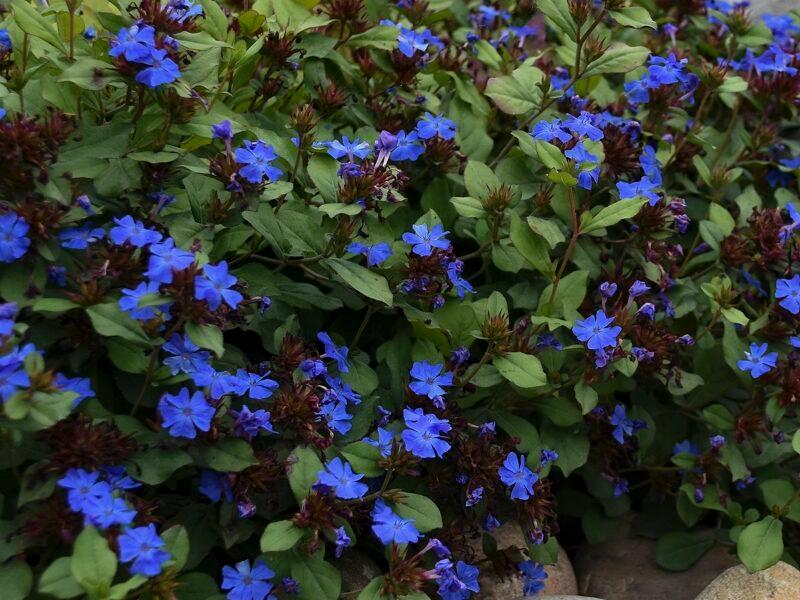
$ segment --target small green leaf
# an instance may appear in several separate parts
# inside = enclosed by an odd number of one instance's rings
[[[303,556],[298,559],[293,560],[291,564],[291,577],[298,582],[300,589],[299,596],[301,600],[338,600],[341,589],[341,576],[338,570],[323,560],[310,556]]]
[[[252,446],[243,439],[226,439],[209,446],[204,446],[199,449],[199,454],[204,465],[219,472],[239,472],[250,466],[258,464],[258,462],[254,455]]]
[[[89,525],[83,529],[76,540],[70,565],[73,577],[89,595],[102,597],[108,593],[117,569],[117,557],[110,549],[106,540],[93,526]]]
[[[784,545],[782,537],[782,530],[783,526],[781,521],[772,516],[768,516],[760,521],[747,525],[741,533],[737,541],[737,553],[740,560],[751,573],[768,568],[780,560],[784,550]]]
[[[610,11],[608,12],[616,22],[623,26],[638,28],[643,28],[647,27],[653,29],[657,29],[657,24],[651,17],[647,9],[639,6],[632,6]]]
[[[528,216],[527,221],[530,228],[536,233],[544,238],[552,248],[565,241],[565,237],[562,231],[554,221],[533,216]]]
[[[582,75],[584,79],[595,75],[607,73],[627,73],[643,65],[649,56],[651,51],[647,48],[642,46],[631,47],[621,43],[616,43],[609,48],[605,53],[595,60],[590,63]]]
[[[490,167],[483,163],[476,161],[468,161],[464,174],[465,185],[469,195],[480,200],[486,198],[491,191],[500,187],[500,181]]]
[[[395,510],[403,519],[413,519],[415,526],[419,532],[425,533],[442,527],[442,518],[438,507],[432,500],[424,496],[417,494],[402,492],[400,499],[395,504]]]
[[[493,364],[503,376],[513,384],[523,388],[534,388],[547,384],[547,379],[540,362],[538,358],[532,355],[519,352],[511,352],[493,359]]]
[[[714,536],[703,532],[672,532],[660,537],[656,547],[656,561],[662,568],[672,571],[684,571],[688,569],[702,557],[704,553],[714,545]]]
[[[337,258],[328,258],[323,262],[328,266],[347,284],[360,293],[367,297],[380,302],[388,306],[393,306],[393,295],[385,278],[353,262]]]
[[[261,552],[277,552],[289,550],[294,547],[299,540],[303,537],[305,531],[295,526],[290,520],[283,520],[270,523],[265,530],[260,539]]]
[[[95,330],[101,335],[109,337],[119,337],[132,342],[150,345],[150,340],[137,321],[133,320],[129,315],[121,310],[116,302],[93,305],[86,309]]]
[[[20,560],[15,560],[7,564],[0,566],[0,588],[3,600],[24,600],[29,597],[33,582],[33,575],[31,569],[28,564]]]
[[[347,445],[341,451],[343,456],[351,465],[356,472],[363,474],[368,477],[377,477],[383,475],[384,471],[378,464],[382,457],[378,448],[362,441],[358,441]]]
[[[298,502],[306,498],[312,487],[317,481],[319,472],[324,469],[323,464],[315,451],[307,447],[301,446],[297,446],[292,452],[287,460],[288,468],[288,480],[293,493]]]
[[[611,226],[625,219],[631,218],[637,214],[647,201],[645,198],[638,197],[618,201],[602,209],[590,219],[589,223],[583,226],[580,232],[584,234]]]
[[[76,597],[83,594],[84,590],[78,583],[72,573],[71,566],[71,557],[60,557],[55,560],[44,572],[40,577],[37,588],[38,592],[61,599],[67,599]]]
[[[213,351],[218,358],[222,357],[224,353],[223,334],[218,326],[211,324],[198,324],[194,322],[187,322],[185,330],[191,340],[199,347],[208,349]]]

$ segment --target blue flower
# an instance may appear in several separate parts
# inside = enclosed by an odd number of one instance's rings
[[[523,576],[523,594],[526,596],[536,596],[543,589],[545,585],[544,581],[548,576],[543,566],[530,560],[518,563],[517,567]]]
[[[336,140],[325,142],[321,142],[323,146],[327,147],[327,151],[330,156],[338,160],[346,156],[349,162],[353,162],[355,157],[364,160],[371,152],[371,147],[369,143],[363,141],[356,137],[351,141],[345,134],[340,141]]]
[[[651,56],[648,62],[648,75],[649,79],[648,84],[651,88],[657,87],[660,85],[668,85],[686,81],[685,65],[689,61],[685,59],[678,60],[674,54],[671,52],[667,58],[656,56]]]
[[[135,79],[137,82],[143,84],[152,89],[162,85],[171,83],[180,78],[181,73],[178,66],[172,59],[168,57],[165,50],[150,48],[149,55],[136,61],[147,66],[136,74]]]
[[[781,300],[779,305],[794,315],[797,315],[800,310],[800,275],[796,274],[790,279],[778,279],[776,283],[776,288],[775,297]]]
[[[178,23],[184,23],[194,17],[203,15],[203,9],[200,4],[196,4],[191,0],[170,0],[169,4],[166,11],[170,18],[172,20]]]
[[[210,469],[201,470],[199,491],[213,502],[218,502],[224,497],[228,503],[233,502],[233,492],[230,480],[227,474],[217,472]]]
[[[400,544],[411,543],[416,543],[420,537],[420,533],[414,525],[414,519],[403,519],[392,511],[380,497],[376,502],[372,513],[373,523],[372,530],[382,543],[385,545],[392,543]]]
[[[394,434],[390,431],[382,427],[377,427],[378,440],[366,437],[361,440],[377,448],[383,457],[387,457],[391,454],[394,438]]]
[[[609,417],[609,421],[613,428],[612,437],[620,444],[624,444],[626,436],[631,436],[638,430],[647,427],[643,421],[629,419],[626,414],[626,410],[625,406],[621,404],[617,404],[613,412]]]
[[[564,143],[568,142],[572,139],[572,135],[563,128],[561,120],[556,118],[551,121],[539,121],[534,127],[532,131],[533,138],[537,140],[551,142],[554,138]]]
[[[589,152],[586,148],[583,141],[581,141],[574,147],[565,151],[564,153],[566,157],[574,160],[577,165],[590,164],[594,164],[598,162],[598,157]]]
[[[333,431],[344,435],[349,432],[352,426],[351,422],[352,416],[347,411],[347,406],[345,402],[332,402],[324,403],[320,408],[318,414],[318,420],[325,420],[329,428]]]
[[[352,541],[350,537],[348,536],[344,526],[341,526],[336,529],[335,554],[336,558],[340,558],[344,550],[351,545]]]
[[[511,499],[525,500],[529,499],[534,493],[534,485],[538,480],[538,475],[530,470],[526,465],[525,460],[525,456],[510,452],[499,470],[499,475],[502,482],[507,485],[512,487],[511,494]]]
[[[334,359],[340,372],[345,373],[349,373],[348,357],[348,348],[345,346],[336,346],[328,333],[323,331],[317,334],[317,339],[323,344],[325,352],[321,357]]]
[[[648,292],[650,288],[646,283],[640,280],[636,280],[629,288],[629,298],[632,299],[637,297]]]
[[[114,218],[115,226],[109,232],[109,237],[114,244],[119,245],[129,242],[135,247],[143,247],[161,241],[162,235],[156,231],[146,228],[142,222],[134,219],[129,214],[121,218]]]
[[[182,388],[177,395],[165,394],[158,403],[158,410],[162,418],[164,427],[168,429],[170,436],[193,439],[197,436],[197,430],[207,432],[210,428],[212,419],[216,411],[207,401],[203,393],[198,391],[190,395],[188,388]]]
[[[231,121],[227,119],[211,126],[212,139],[221,139],[225,141],[231,141],[233,138],[233,130]]]
[[[245,166],[239,170],[240,175],[253,184],[261,184],[265,177],[269,181],[275,181],[281,177],[283,173],[277,168],[272,166],[271,162],[278,158],[278,156],[273,147],[260,140],[253,142],[244,139],[242,147],[236,149],[234,153],[234,158],[237,163]]]
[[[410,372],[411,377],[415,380],[409,384],[410,389],[419,395],[426,396],[431,399],[446,395],[443,386],[451,386],[453,383],[453,374],[447,371],[443,372],[444,366],[440,364],[431,364],[426,361],[414,363]]]
[[[415,161],[425,152],[425,147],[419,143],[419,138],[417,132],[411,132],[407,134],[403,131],[399,131],[396,136],[395,146],[388,157],[393,161],[404,161],[406,160]]]
[[[321,360],[315,359],[304,359],[299,365],[299,369],[309,378],[317,377],[327,371],[325,364]]]
[[[195,297],[199,300],[205,300],[212,310],[218,309],[223,301],[234,310],[243,299],[242,294],[230,288],[238,282],[237,278],[229,274],[227,262],[223,260],[216,266],[208,264],[203,267],[203,275],[195,276]]]
[[[87,249],[89,245],[95,243],[104,237],[105,233],[102,228],[93,228],[89,223],[82,226],[64,229],[58,235],[62,247],[70,249],[81,250]]]
[[[412,253],[423,257],[431,255],[434,248],[446,250],[450,247],[450,241],[445,238],[450,232],[444,231],[442,226],[437,223],[429,230],[427,225],[423,224],[416,224],[412,226],[413,232],[407,232],[402,235],[403,241],[412,246]]]
[[[673,455],[681,454],[682,453],[689,454],[695,456],[699,456],[701,453],[699,446],[693,442],[687,439],[680,443],[676,443],[673,447]]]
[[[324,469],[318,473],[318,482],[333,489],[336,496],[341,499],[349,499],[362,498],[368,490],[368,485],[359,482],[365,475],[354,472],[349,462],[343,461],[339,457],[335,457],[325,465]]]
[[[135,289],[125,288],[121,290],[123,296],[118,303],[121,310],[130,314],[131,318],[143,321],[147,321],[157,316],[157,308],[153,306],[140,307],[140,303],[143,298],[159,294],[159,282],[141,282]]]
[[[195,344],[191,340],[187,334],[185,337],[176,333],[162,347],[165,352],[171,355],[163,361],[165,365],[169,367],[173,376],[181,372],[191,374],[201,370],[208,365],[210,354],[208,351],[202,350]]]
[[[274,390],[278,388],[279,384],[274,380],[269,377],[269,371],[263,374],[251,373],[249,372],[242,375],[246,380],[247,389],[246,393],[251,399],[258,400],[263,400],[272,396]]]
[[[656,156],[656,151],[651,145],[645,145],[640,158],[640,164],[646,178],[647,178],[657,186],[662,185],[662,179],[661,166]]]
[[[466,498],[465,503],[465,507],[470,507],[474,506],[479,503],[482,498],[484,490],[483,486],[478,486],[468,492]]]
[[[759,74],[770,72],[786,73],[791,76],[795,76],[798,72],[797,68],[790,66],[795,56],[786,52],[776,44],[772,44],[762,55],[756,58],[754,62],[754,67]]]
[[[474,289],[470,283],[465,279],[461,275],[464,263],[460,260],[452,260],[447,266],[447,275],[457,294],[460,299],[463,299],[466,293],[470,293],[474,292]]]
[[[31,242],[27,235],[29,227],[25,219],[12,212],[0,215],[0,262],[10,263],[15,261],[24,256],[28,249]]]
[[[106,482],[101,480],[101,473],[94,471],[90,472],[80,468],[77,469],[71,468],[57,481],[57,485],[62,488],[68,490],[67,499],[70,509],[76,512],[83,512],[85,506],[90,499],[110,495],[112,491],[110,485]]]
[[[122,56],[128,61],[139,62],[145,59],[150,55],[150,51],[155,45],[155,31],[153,27],[149,25],[141,28],[136,25],[132,25],[129,29],[121,28],[116,38],[112,39],[112,47],[109,51],[109,55],[116,58]]]
[[[646,77],[624,83],[624,90],[630,102],[634,104],[646,103],[649,102],[649,90]]]
[[[558,460],[559,456],[557,452],[553,450],[546,449],[542,449],[540,459],[543,466]]]
[[[258,409],[253,412],[245,404],[240,411],[233,410],[229,411],[235,420],[235,430],[238,435],[248,438],[251,438],[259,434],[262,430],[274,434],[278,434],[273,428],[270,420],[271,414],[263,409]]]
[[[129,490],[139,488],[142,484],[133,480],[127,473],[124,467],[120,465],[116,466],[108,466],[103,469],[106,481],[109,483],[114,490]]]
[[[205,387],[209,388],[209,394],[213,400],[217,400],[225,395],[230,394],[243,395],[247,389],[246,384],[226,371],[218,371],[208,364],[203,364],[200,368],[191,373],[192,380],[199,387]]]
[[[578,117],[571,115],[567,115],[563,125],[564,128],[581,137],[586,136],[592,141],[598,141],[604,138],[603,131],[594,125],[593,120],[593,115],[586,111],[582,111]]]
[[[54,383],[56,387],[63,391],[68,391],[77,394],[77,397],[72,400],[72,407],[75,408],[86,399],[95,397],[95,393],[92,388],[90,379],[81,377],[69,378],[61,373],[57,373],[55,377]]]
[[[623,329],[619,326],[610,326],[614,320],[614,316],[608,317],[603,310],[598,310],[595,315],[591,315],[587,318],[583,320],[576,320],[572,330],[577,339],[587,344],[587,348],[591,350],[599,350],[608,347],[614,347],[617,343],[617,337]]]
[[[21,361],[13,361],[8,364],[0,365],[0,400],[4,402],[8,401],[11,397],[21,389],[29,387],[31,383],[28,374],[24,369]]]
[[[420,139],[426,140],[437,136],[445,140],[452,140],[455,136],[457,128],[454,122],[440,114],[435,116],[427,111],[424,116],[417,122],[416,131]]]
[[[478,582],[479,570],[477,567],[458,561],[454,566],[450,560],[445,558],[437,562],[435,567],[439,576],[438,581],[438,592],[442,600],[467,600],[472,594],[480,592],[480,587]]]
[[[146,526],[128,529],[118,538],[119,556],[122,562],[132,562],[130,569],[132,574],[154,577],[160,573],[163,563],[170,558],[170,554],[162,549],[166,542],[158,535],[155,525],[151,523]]]
[[[175,247],[174,240],[170,237],[160,243],[151,245],[150,249],[151,255],[149,260],[148,269],[145,274],[151,281],[162,283],[171,283],[173,279],[173,270],[181,271],[187,268],[194,263],[195,258],[193,253]]]
[[[397,37],[398,50],[407,57],[412,57],[416,51],[424,52],[428,49],[429,42],[424,33],[418,33],[411,29],[401,27]]]
[[[752,342],[748,351],[744,351],[746,359],[740,360],[737,363],[738,368],[742,371],[746,372],[750,371],[751,377],[755,379],[768,372],[775,367],[778,355],[778,352],[767,353],[768,347],[767,342],[760,345]]]
[[[367,245],[357,242],[353,242],[346,247],[347,251],[356,254],[364,254],[367,258],[367,265],[371,267],[379,265],[392,256],[392,250],[388,243],[382,242],[372,245]]]
[[[445,419],[440,419],[433,414],[425,414],[421,408],[411,410],[406,408],[403,413],[405,423],[407,428],[401,434],[406,450],[420,458],[441,458],[452,446],[440,436],[451,430],[451,424]]]
[[[136,511],[130,508],[124,500],[113,496],[109,493],[96,496],[89,497],[83,505],[83,512],[87,519],[94,525],[104,529],[116,525],[130,525],[136,516]]]
[[[357,405],[361,403],[361,396],[352,389],[350,385],[342,381],[340,378],[325,374],[325,383],[329,386],[324,395],[323,400],[327,402],[330,401],[340,401],[345,403]]]
[[[0,54],[8,52],[13,49],[13,44],[10,36],[8,30],[4,28],[0,28]]]
[[[617,181],[616,186],[620,194],[620,199],[630,199],[639,196],[647,198],[650,206],[654,206],[659,202],[660,198],[659,194],[653,191],[658,185],[650,180],[647,176],[643,176],[639,181],[628,183],[629,182]]]

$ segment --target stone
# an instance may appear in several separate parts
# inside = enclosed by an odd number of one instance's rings
[[[744,566],[740,565],[727,569],[715,579],[697,596],[696,600],[797,600],[800,596],[800,571],[794,567],[781,561],[769,568],[755,573],[749,573]]]
[[[586,596],[568,595],[555,595],[553,596],[550,595],[546,596],[537,596],[536,600],[602,600],[602,599],[591,597]]]
[[[340,558],[333,561],[333,565],[339,570],[342,576],[342,592],[357,592],[363,589],[371,580],[384,574],[384,572],[376,562],[367,554],[356,549],[347,549]]]
[[[515,571],[510,574],[497,574],[491,562],[481,563],[481,574],[479,578],[479,584],[481,588],[480,599],[485,600],[523,600],[523,578]],[[549,578],[545,579],[545,587],[539,594],[538,598],[550,595],[563,595],[570,596],[578,593],[577,581],[569,558],[564,550],[559,546],[557,564],[544,566]],[[498,549],[513,547],[520,549],[525,549],[526,545],[524,533],[518,524],[513,522],[508,522],[491,533],[496,540]],[[482,551],[480,539],[471,543],[476,555],[475,562],[486,558]]]
[[[797,8],[796,0],[754,0],[751,4],[750,10],[753,15],[759,16],[767,13],[780,15],[787,14],[790,9]]]
[[[575,568],[578,575],[578,588],[580,593],[609,600],[692,600],[705,586],[726,569],[738,563],[737,557],[722,546],[714,547],[689,569],[682,572],[672,572],[661,569],[656,563],[655,557],[656,541],[644,538],[620,537],[601,544],[585,547],[576,555]]]

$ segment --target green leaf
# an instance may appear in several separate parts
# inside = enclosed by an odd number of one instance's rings
[[[239,472],[250,466],[259,464],[253,453],[252,446],[244,440],[240,439],[226,439],[209,446],[204,446],[199,449],[199,453],[202,461],[206,466],[219,472]]]
[[[173,525],[160,534],[165,543],[164,550],[170,554],[170,558],[166,565],[172,568],[176,571],[180,571],[185,565],[189,555],[190,546],[189,537],[186,529],[181,525]]]
[[[352,36],[345,45],[355,47],[369,47],[381,50],[391,51],[396,47],[398,36],[398,28],[390,26],[379,26],[368,29],[364,32]]]
[[[500,110],[509,114],[516,115],[530,112],[538,107],[542,99],[542,93],[538,85],[542,80],[544,76],[543,72],[537,68],[530,66],[522,66],[515,69],[511,76],[505,76],[490,78],[487,83],[485,94],[493,100]]]
[[[670,571],[684,571],[688,569],[702,557],[714,544],[714,536],[703,532],[672,532],[660,537],[656,547],[656,561],[659,566]]]
[[[341,589],[341,576],[338,570],[325,561],[309,556],[303,556],[298,559],[294,559],[291,564],[291,576],[298,582],[300,589],[299,596],[301,600],[338,600]]]
[[[580,378],[575,386],[575,394],[577,402],[581,405],[582,412],[584,415],[597,406],[599,399],[597,392],[590,386],[586,384],[583,378]]]
[[[472,197],[453,197],[450,201],[459,215],[468,218],[483,218],[486,216],[486,212],[481,201]]]
[[[310,448],[302,446],[298,446],[292,452],[287,460],[288,467],[288,480],[293,493],[298,502],[306,498],[312,487],[317,481],[319,472],[323,470],[324,467],[316,452]]]
[[[192,457],[185,451],[176,449],[172,450],[154,448],[143,451],[131,456],[130,461],[127,465],[128,472],[135,479],[149,485],[157,485],[164,482],[178,469],[192,463]]]
[[[150,345],[150,339],[142,329],[139,323],[121,310],[116,302],[99,304],[88,307],[86,311],[89,316],[95,330],[101,335],[109,337],[118,337],[133,342]]]
[[[784,545],[782,537],[782,522],[771,515],[759,521],[747,525],[741,533],[737,541],[737,553],[740,560],[751,573],[768,568],[780,560],[784,550]]]
[[[794,433],[794,434],[792,438],[792,447],[795,452],[799,454],[800,454],[800,430],[799,430]]]
[[[653,29],[657,29],[657,24],[651,17],[647,9],[639,6],[631,6],[609,11],[610,16],[619,24],[623,26],[638,28],[642,28],[647,27]]]
[[[381,589],[385,581],[385,576],[378,576],[380,577],[373,578],[360,592],[356,600],[386,600],[388,597],[381,593]]]
[[[581,233],[584,234],[611,226],[625,219],[631,218],[637,214],[647,201],[646,198],[637,197],[636,198],[621,200],[603,208],[588,221],[590,222],[582,227]]]
[[[501,184],[499,180],[490,167],[483,163],[475,161],[468,161],[464,174],[465,187],[470,196],[479,199],[485,199],[492,190],[499,188]]]
[[[70,564],[73,577],[90,596],[101,597],[105,596],[109,590],[117,569],[117,557],[110,549],[106,540],[93,526],[87,525],[76,539]]]
[[[529,354],[518,352],[511,352],[493,359],[493,364],[504,377],[516,386],[524,388],[534,388],[547,384],[547,379],[540,362],[538,358]]]
[[[71,565],[71,557],[60,557],[51,563],[40,577],[37,588],[38,592],[61,599],[69,599],[83,594],[84,590],[78,583],[72,574]]]
[[[15,560],[7,564],[0,566],[0,589],[2,593],[3,600],[25,600],[28,596],[32,588],[33,580],[33,575],[31,569],[28,564],[20,560]]]
[[[566,477],[586,463],[589,453],[589,438],[580,431],[555,427],[547,424],[543,427],[541,442],[543,447],[557,451],[558,459],[553,463],[559,468]]]
[[[530,228],[536,233],[544,238],[548,243],[552,249],[560,243],[565,241],[565,237],[562,231],[554,221],[533,216],[528,216],[527,221]]]
[[[378,477],[384,474],[384,469],[378,466],[378,462],[383,459],[377,447],[362,441],[350,443],[340,451],[344,457],[352,466],[355,471],[369,477]]]
[[[339,162],[327,155],[315,155],[310,159],[307,167],[307,171],[317,189],[325,202],[336,202],[337,196]]]
[[[617,43],[609,48],[605,53],[595,60],[590,63],[583,74],[582,78],[587,78],[595,75],[607,73],[627,73],[643,65],[649,56],[651,51],[647,48],[641,46],[631,47],[621,43]]]
[[[283,520],[270,523],[266,528],[260,539],[260,547],[262,552],[277,552],[289,550],[295,546],[298,541],[302,538],[305,532],[301,529],[297,527],[290,520]]]
[[[525,419],[502,410],[493,413],[493,417],[499,427],[505,431],[509,436],[518,438],[519,440],[516,447],[519,452],[533,456],[538,454],[541,448],[539,434],[534,425]]]
[[[328,266],[346,283],[354,289],[365,296],[389,306],[393,305],[393,295],[385,278],[359,265],[349,261],[337,258],[328,258],[322,262]]]
[[[191,340],[199,347],[208,349],[213,351],[218,358],[222,357],[224,353],[223,334],[218,326],[211,324],[200,324],[193,322],[188,322],[185,327],[185,330]]]
[[[433,501],[425,496],[417,494],[402,492],[395,504],[395,512],[405,519],[413,519],[415,526],[422,534],[442,527],[442,518],[438,507]]]
[[[534,139],[529,132],[522,131],[515,131],[511,133],[518,141],[520,150],[527,155],[533,158],[542,164],[548,169],[565,170],[568,168],[568,163],[566,158],[558,147],[548,142]]]
[[[510,212],[510,237],[513,245],[522,256],[541,273],[548,277],[552,276],[552,265],[546,240],[542,236],[535,234],[531,228],[514,212]]]
[[[545,16],[548,24],[557,31],[564,34],[571,39],[575,39],[577,31],[577,27],[575,22],[569,11],[569,5],[567,0],[538,0],[537,7]]]
[[[795,490],[793,485],[789,481],[782,479],[770,479],[757,484],[764,498],[764,505],[776,515],[782,515],[796,522],[800,522],[800,498],[795,497]]]
[[[14,20],[23,31],[50,44],[61,51],[65,55],[66,49],[58,34],[57,29],[54,24],[46,19],[30,4],[24,0],[13,0],[11,4],[14,15]]]

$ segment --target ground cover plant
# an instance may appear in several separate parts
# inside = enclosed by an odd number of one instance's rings
[[[601,542],[634,513],[638,532],[659,537],[658,560],[667,569],[684,570],[715,544],[731,547],[751,571],[800,558],[800,432],[800,305],[798,181],[799,19],[794,13],[753,18],[745,5],[721,1],[529,0],[491,4],[459,0],[140,0],[3,0],[0,15],[0,492],[0,586],[4,598],[425,599],[461,600],[479,592],[478,572],[491,566],[523,573],[527,594],[537,595],[561,540]],[[346,555],[376,557],[384,574],[356,589],[344,589],[340,570]],[[527,548],[497,546],[491,531],[512,520],[527,533]]]

